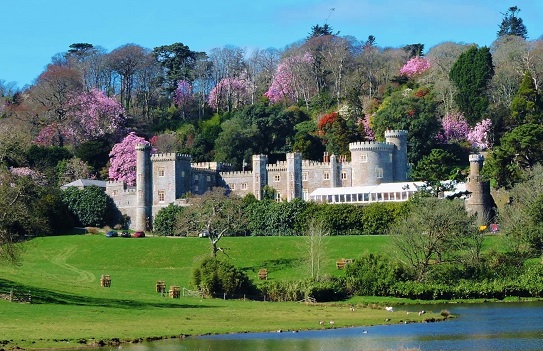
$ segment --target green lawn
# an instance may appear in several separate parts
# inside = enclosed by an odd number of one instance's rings
[[[156,280],[165,280],[167,287],[174,285],[189,288],[192,268],[198,260],[210,254],[210,245],[207,239],[150,237],[141,239],[106,238],[102,235],[79,235],[39,238],[25,243],[20,266],[15,267],[4,265],[0,267],[0,291],[5,292],[14,286],[32,293],[32,304],[21,304],[0,300],[0,339],[11,340],[6,346],[19,345],[26,348],[59,347],[65,344],[79,339],[96,340],[117,338],[125,340],[155,336],[159,337],[192,334],[303,329],[316,329],[332,326],[327,322],[334,320],[334,327],[379,324],[390,318],[389,323],[398,323],[406,318],[405,311],[392,313],[380,309],[356,308],[355,313],[349,310],[347,303],[356,303],[356,299],[340,304],[277,303],[183,297],[176,299],[161,296],[155,292]],[[256,280],[259,268],[268,268],[270,279],[299,279],[307,275],[304,263],[304,237],[239,237],[222,239],[220,243],[233,264],[245,270],[251,279]],[[327,238],[324,274],[340,275],[344,272],[335,268],[335,261],[340,258],[356,258],[367,252],[388,254],[392,251],[386,236],[340,236]],[[110,274],[112,283],[110,288],[99,287],[101,274]],[[420,320],[417,314],[410,314],[410,320]],[[489,245],[496,246],[499,239],[493,238]],[[318,321],[325,321],[324,327]]]

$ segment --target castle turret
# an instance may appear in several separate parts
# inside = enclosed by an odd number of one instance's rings
[[[287,201],[290,201],[296,198],[302,198],[302,177],[301,173],[302,167],[302,158],[300,153],[286,153],[287,169]]]
[[[377,185],[384,182],[393,182],[394,171],[393,164],[394,144],[379,142],[358,142],[348,144],[351,152],[352,176],[352,185],[356,186]]]
[[[152,182],[151,177],[151,165],[150,156],[151,146],[148,144],[139,144],[135,147],[136,151],[136,170],[137,174],[136,179],[136,189],[137,193],[136,204],[136,216],[133,228],[138,231],[147,230],[151,220],[151,212],[152,206],[151,195],[151,186]]]
[[[385,138],[387,143],[395,144],[395,148],[393,154],[393,182],[401,182],[407,180],[407,168],[408,164],[407,155],[407,137],[408,133],[404,130],[386,130],[385,133]]]
[[[483,181],[480,172],[483,166],[484,158],[482,154],[469,154],[470,172],[466,182],[466,190],[470,193],[468,198],[465,201],[465,205],[466,211],[470,214],[477,214],[477,221],[479,225],[486,225],[492,217],[492,209],[494,202],[490,193],[490,185],[488,181]]]
[[[340,186],[339,183],[340,183],[338,163],[338,160],[336,155],[331,155],[330,158],[330,187],[332,188]]]
[[[268,183],[266,165],[268,160],[266,155],[252,155],[253,171],[253,189],[255,197],[259,200],[262,200],[262,188]]]

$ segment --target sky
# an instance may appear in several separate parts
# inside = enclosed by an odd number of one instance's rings
[[[90,0],[86,1],[68,0],[13,0],[4,2],[0,15],[3,33],[0,37],[0,80],[16,83],[19,88],[32,83],[44,70],[55,54],[67,51],[72,43],[88,43],[105,48],[109,52],[123,45],[131,43],[149,48],[181,42],[194,51],[209,51],[214,48],[231,45],[251,50],[273,47],[279,49],[305,38],[314,25],[327,23],[342,36],[346,34],[364,42],[370,34],[376,38],[376,45],[383,47],[401,47],[408,44],[421,43],[425,45],[425,51],[443,42],[472,43],[489,47],[495,39],[504,13],[513,5],[521,9],[519,14],[528,30],[528,41],[543,37],[543,0],[287,0]]]

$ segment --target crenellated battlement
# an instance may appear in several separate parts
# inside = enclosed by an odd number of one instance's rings
[[[394,143],[386,142],[364,141],[366,142],[358,142],[350,143],[349,145],[349,149],[351,152],[354,151],[392,151],[396,145],[392,144]]]
[[[329,168],[330,166],[330,162],[324,162],[309,160],[302,160],[302,166],[305,167],[316,167],[314,168],[320,167],[324,167]]]
[[[253,173],[252,171],[229,171],[225,172],[219,172],[220,176],[224,178],[240,177],[244,177],[251,176],[252,178]]]
[[[408,133],[406,130],[386,130],[385,133],[385,138],[392,138],[407,137]]]
[[[232,168],[232,164],[228,163],[214,162],[199,162],[195,163],[191,163],[191,167],[195,169],[207,169],[219,171],[224,170],[230,169]]]
[[[189,161],[190,163],[191,157],[191,156],[186,154],[174,153],[165,153],[161,154],[151,154],[151,162],[172,161]]]
[[[267,171],[281,172],[285,172],[287,171],[287,167],[285,166],[279,166],[275,164],[276,165],[267,165],[266,168]]]
[[[479,162],[484,161],[484,156],[481,154],[470,154],[469,157],[469,162]]]

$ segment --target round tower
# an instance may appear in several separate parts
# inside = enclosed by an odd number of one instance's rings
[[[394,151],[394,145],[381,142],[358,142],[348,144],[351,154],[352,176],[352,185],[356,186],[377,185],[381,183],[392,182],[393,180],[392,155]]]
[[[136,209],[136,215],[135,222],[133,226],[136,231],[143,231],[149,229],[147,228],[151,218],[151,184],[150,173],[151,163],[150,158],[151,146],[148,144],[137,144],[135,148],[136,150],[136,190],[137,194]]]
[[[393,154],[393,160],[392,160],[394,171],[393,182],[401,182],[407,180],[408,159],[407,158],[407,140],[408,132],[405,130],[386,130],[385,133],[385,138],[387,143],[391,143],[395,146]]]
[[[466,211],[470,214],[477,214],[477,221],[479,225],[486,225],[492,217],[492,209],[494,202],[490,193],[490,183],[487,181],[483,181],[479,171],[483,168],[484,156],[480,154],[469,154],[470,172],[466,182],[466,190],[470,193],[468,198],[466,198],[465,203]]]

